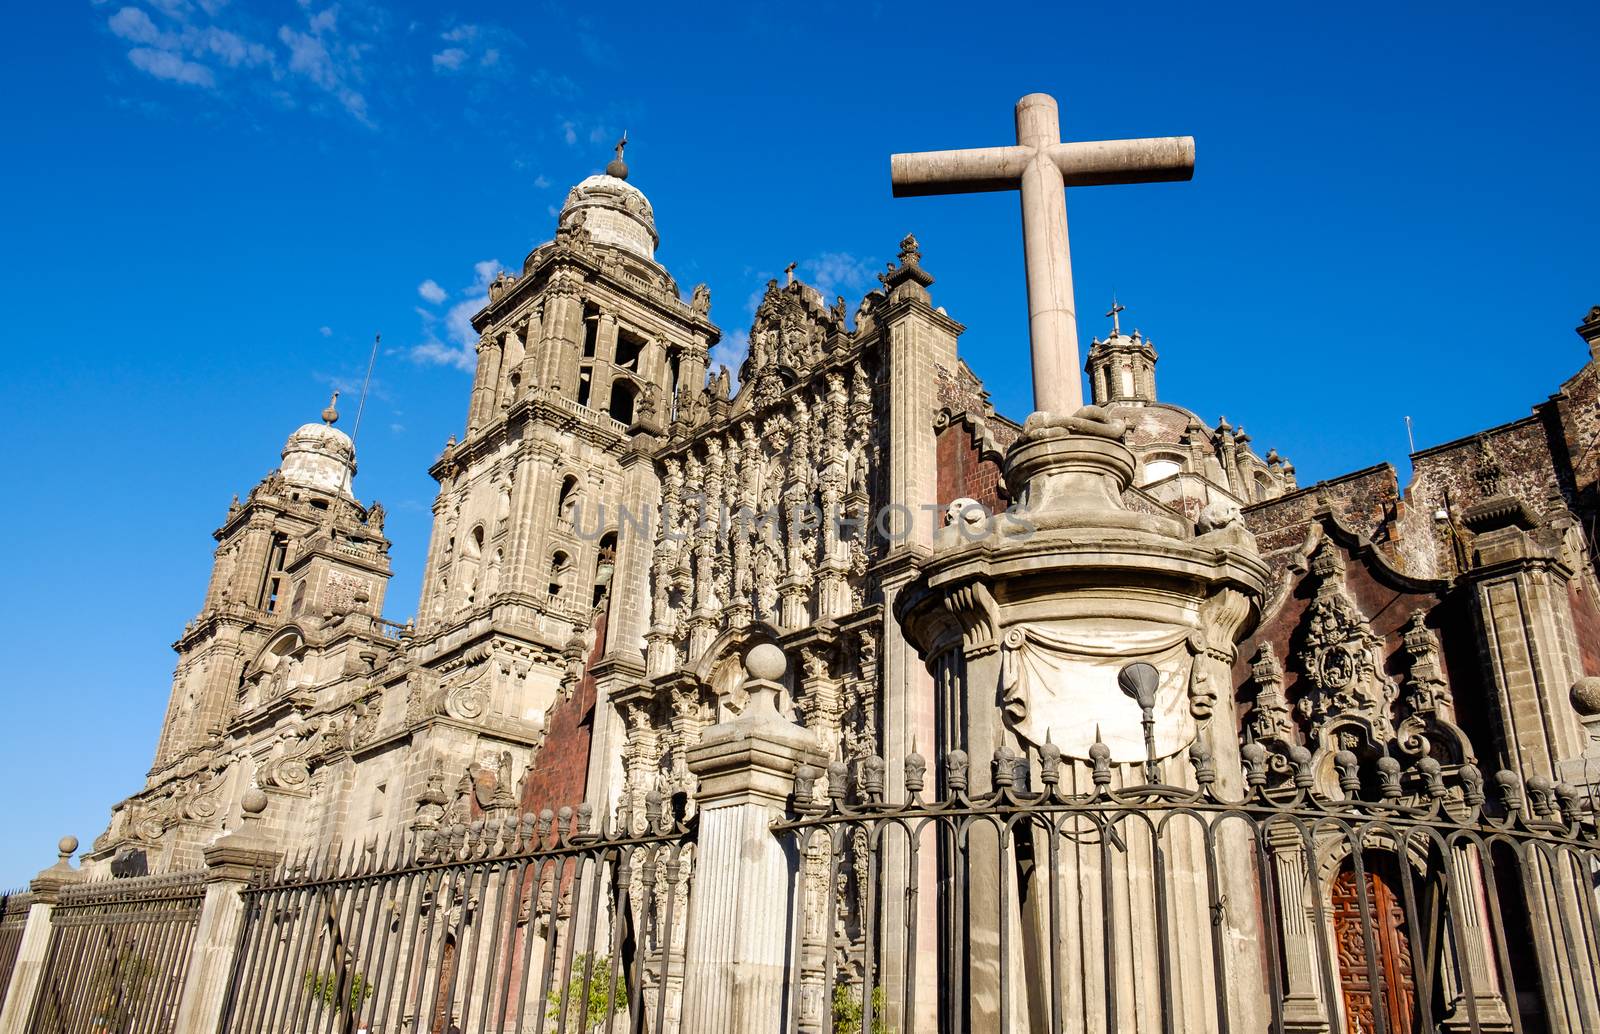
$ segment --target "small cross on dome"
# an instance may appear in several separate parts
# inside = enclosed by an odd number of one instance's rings
[[[1114,293],[1112,307],[1105,315],[1113,320],[1113,324],[1111,337],[1116,337],[1120,336],[1120,330],[1119,317],[1120,313],[1126,311],[1126,307],[1118,303]]]

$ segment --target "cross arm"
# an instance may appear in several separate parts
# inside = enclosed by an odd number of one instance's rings
[[[1023,171],[1035,153],[1031,147],[1008,146],[895,154],[891,156],[891,177],[894,197],[905,197],[960,193],[1016,190]]]
[[[1085,141],[1055,144],[1050,149],[1050,155],[1061,172],[1066,186],[1080,186],[1153,182],[1187,181],[1193,178],[1195,159],[1195,140],[1190,136],[1102,141]]]
[[[1048,154],[1061,171],[1065,186],[1077,186],[1189,180],[1193,176],[1195,145],[1192,136],[1061,143],[1051,145]],[[1015,146],[893,154],[891,158],[891,180],[894,197],[903,197],[1010,190],[1017,190],[1022,174],[1035,154],[1033,147]]]

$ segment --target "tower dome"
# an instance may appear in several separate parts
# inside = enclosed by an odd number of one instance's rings
[[[322,423],[307,423],[290,435],[283,450],[280,472],[285,481],[295,485],[350,498],[352,494],[351,486],[356,467],[354,446],[351,438],[333,426],[339,420],[335,405],[339,392],[334,392],[333,398],[322,414]]]
[[[605,173],[588,177],[571,189],[560,212],[558,223],[560,227],[581,227],[595,243],[615,246],[645,259],[654,260],[654,248],[659,242],[650,202],[641,191],[627,182],[628,168],[622,156],[627,141],[625,135],[616,146],[616,156],[608,165]]]

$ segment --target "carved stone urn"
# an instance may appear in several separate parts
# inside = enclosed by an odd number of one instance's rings
[[[1122,424],[1091,405],[1063,422],[1032,418],[1006,459],[1005,479],[1018,506],[980,528],[959,519],[941,531],[931,557],[898,601],[897,612],[936,678],[939,713],[962,718],[943,747],[967,749],[979,772],[996,747],[1054,744],[1065,758],[1088,762],[1096,742],[1106,745],[1112,764],[1148,766],[1184,751],[1204,735],[1224,779],[1237,773],[1238,744],[1229,675],[1237,643],[1255,621],[1268,574],[1237,514],[1207,514],[1199,532],[1174,513],[1129,492],[1136,464],[1131,451],[1121,444]],[[1154,692],[1141,701],[1118,683],[1123,669],[1142,662],[1158,672]],[[1163,777],[1178,780],[1183,766],[1166,766]]]

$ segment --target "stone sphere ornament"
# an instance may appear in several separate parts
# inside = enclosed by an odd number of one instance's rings
[[[241,808],[244,813],[251,815],[259,815],[265,810],[268,800],[264,792],[257,787],[253,786],[246,790],[241,800]]]
[[[787,660],[783,651],[776,645],[769,643],[762,643],[752,648],[745,657],[745,666],[750,677],[768,681],[779,681],[783,676],[787,667]]]
[[[63,860],[71,857],[77,850],[79,846],[79,841],[77,837],[69,834],[61,838],[58,844],[58,852]]]
[[[1581,716],[1600,715],[1600,677],[1586,676],[1576,680],[1571,690],[1571,701]]]

